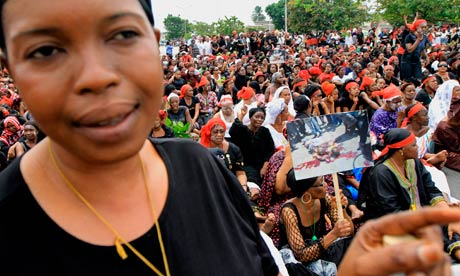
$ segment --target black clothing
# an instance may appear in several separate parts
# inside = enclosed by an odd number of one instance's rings
[[[164,208],[159,218],[166,253],[172,275],[277,275],[278,269],[260,235],[259,229],[249,202],[236,178],[203,147],[197,143],[186,140],[172,139],[150,139],[163,159],[168,172],[168,194]],[[2,249],[0,253],[2,275],[154,275],[151,270],[126,248],[129,257],[123,261],[118,255],[114,246],[98,246],[84,242],[67,233],[48,217],[32,195],[19,168],[20,157],[0,174],[0,245]],[[150,231],[130,243],[164,273],[164,267],[155,226]]]
[[[410,195],[400,184],[397,177],[383,162],[370,169],[369,173],[364,173],[360,185],[358,203],[361,208],[365,202],[364,215],[364,220],[378,218],[387,214],[410,209],[411,201]],[[417,183],[416,184],[421,206],[429,206],[431,200],[437,197],[443,197],[442,193],[434,184],[429,173],[419,159],[415,159],[415,166]]]
[[[190,115],[192,119],[194,118],[195,114],[195,112],[199,112],[195,109],[197,103],[200,104],[200,103],[199,99],[195,96],[193,96],[191,97],[192,101],[190,105],[189,105],[186,103],[185,98],[180,99],[179,105],[187,107],[189,110]]]
[[[432,100],[430,96],[426,90],[425,89],[421,89],[417,94],[415,100],[421,102],[427,109]]]
[[[153,137],[153,131],[152,129],[151,137],[154,138],[173,138],[175,137],[174,130],[171,128],[163,124],[162,126],[161,124],[161,127],[165,133],[165,135],[161,137]]]
[[[229,132],[233,143],[239,147],[243,156],[245,164],[245,171],[248,173],[246,169],[247,166],[251,167],[258,172],[263,166],[264,162],[268,162],[275,151],[274,142],[268,129],[262,126],[255,134],[237,118],[236,118]],[[255,179],[250,179],[250,175],[248,175],[248,181],[256,182],[258,185],[261,180]]]

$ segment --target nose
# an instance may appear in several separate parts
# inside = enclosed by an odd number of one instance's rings
[[[117,71],[117,67],[116,60],[110,55],[109,51],[104,51],[101,46],[88,45],[80,52],[82,53],[78,57],[79,68],[76,72],[75,91],[80,94],[91,93],[102,93],[108,89],[117,86],[120,82],[120,77]]]

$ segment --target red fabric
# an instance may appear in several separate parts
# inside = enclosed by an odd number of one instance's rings
[[[336,85],[332,83],[325,81],[327,82],[323,82],[321,86],[323,90],[327,97],[328,96],[329,96],[336,87]]]
[[[424,109],[424,106],[419,102],[416,103],[409,111],[407,116],[402,123],[401,127],[403,127],[407,126],[408,123],[410,118],[414,116],[416,114],[423,109]]]
[[[374,80],[372,78],[365,76],[364,76],[361,83],[360,88],[360,90],[364,91],[367,87],[374,83]]]
[[[193,88],[190,85],[186,84],[187,85],[183,85],[181,88],[180,93],[180,98],[183,98],[185,95],[188,89]]]
[[[411,27],[411,31],[414,32],[419,28],[417,27],[419,27],[424,24],[426,25],[427,23],[427,21],[423,19],[419,19],[415,21]]]
[[[254,95],[255,93],[253,89],[252,88],[243,86],[241,90],[239,91],[238,91],[237,95],[238,99],[241,99],[246,100],[251,99]]]
[[[226,128],[226,126],[224,121],[219,118],[212,118],[212,119],[208,121],[206,125],[203,126],[200,133],[201,135],[200,143],[205,147],[208,148],[210,147],[210,142],[211,132],[212,128],[216,125],[219,125],[223,127],[225,132]]]
[[[386,155],[390,149],[396,149],[401,148],[410,144],[416,140],[415,134],[411,133],[410,136],[409,136],[403,140],[393,144],[387,145],[386,146],[381,153],[379,157]]]
[[[359,88],[359,84],[356,82],[353,81],[348,83],[347,84],[345,87],[345,89],[347,92],[350,91],[351,88],[355,86],[358,86]]]

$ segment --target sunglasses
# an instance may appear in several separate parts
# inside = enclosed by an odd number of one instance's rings
[[[439,64],[438,67],[446,67],[447,69],[448,65],[446,64]]]

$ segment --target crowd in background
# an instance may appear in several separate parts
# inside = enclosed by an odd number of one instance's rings
[[[189,40],[180,40],[178,54],[173,54],[173,42],[166,43],[166,54],[162,56],[164,75],[164,96],[162,109],[152,120],[152,138],[191,137],[212,151],[236,176],[252,203],[262,231],[284,256],[280,266],[285,265],[291,275],[315,275],[319,266],[333,274],[349,244],[348,238],[368,219],[403,210],[414,210],[426,205],[448,204],[456,200],[450,193],[449,186],[460,169],[460,133],[458,129],[460,122],[460,52],[457,28],[449,25],[436,27],[417,17],[413,22],[394,29],[384,28],[378,33],[376,25],[366,33],[359,27],[344,33],[330,30],[306,34],[292,34],[276,30],[247,33],[236,33],[207,36],[194,36]],[[308,119],[308,128],[314,136],[305,139],[315,139],[325,132],[327,127],[342,123],[338,121],[325,122],[311,118],[323,115],[367,109],[375,156],[381,154],[375,167],[364,172],[365,192],[355,172],[346,172],[339,174],[343,195],[333,194],[331,175],[299,181],[294,178],[286,123],[296,119]],[[0,149],[1,169],[31,148],[44,136],[35,124],[6,69],[2,68],[0,79],[1,123]],[[460,259],[458,236],[450,236],[445,240],[446,250],[456,262]],[[339,222],[334,197],[340,196],[345,207],[345,220]],[[416,151],[409,153],[408,146],[417,147]],[[360,191],[360,199],[353,195],[353,191]]]

